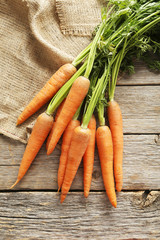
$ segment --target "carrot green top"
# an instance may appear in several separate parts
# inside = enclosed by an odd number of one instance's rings
[[[121,1],[113,0],[109,0],[107,7],[102,8],[102,21],[96,29],[96,33],[91,43],[76,57],[72,63],[76,67],[85,60],[83,64],[79,69],[63,87],[56,94],[51,101],[47,109],[47,114],[51,115],[67,95],[75,79],[82,75],[90,79],[90,87],[86,101],[83,117],[82,127],[87,128],[90,119],[96,107],[101,116],[103,116],[103,106],[102,106],[105,99],[105,92],[108,91],[109,100],[114,99],[114,95],[118,76],[120,69],[125,70],[133,70],[134,67],[131,61],[132,57],[138,57],[144,59],[145,61],[147,52],[151,52],[154,54],[160,51],[159,34],[158,27],[159,29],[160,17],[160,2],[155,0],[131,1],[125,0]],[[150,59],[149,63],[152,68],[160,70],[159,62],[153,61],[154,65]],[[101,117],[100,124],[104,124],[103,117]],[[78,112],[76,117],[78,117],[79,113]]]

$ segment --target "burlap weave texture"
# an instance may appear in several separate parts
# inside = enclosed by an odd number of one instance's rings
[[[26,128],[31,125],[32,126],[38,114],[46,109],[46,106],[20,126],[16,128],[16,119],[27,104],[57,69],[63,64],[67,62],[71,62],[76,55],[90,42],[90,33],[100,20],[100,3],[96,0],[90,0],[90,9],[85,11],[84,4],[85,1],[73,0],[28,0],[24,1],[20,0],[2,0],[0,4],[0,22],[1,26],[0,30],[1,42],[0,47],[1,51],[0,58],[0,70],[1,68],[0,81],[1,90],[0,97],[0,133],[17,140],[26,143],[27,139]],[[82,15],[77,15],[77,12],[82,12]]]

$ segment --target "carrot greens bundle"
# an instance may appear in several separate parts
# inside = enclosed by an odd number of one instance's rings
[[[58,174],[58,189],[61,190],[61,202],[63,202],[70,188],[83,157],[84,171],[84,194],[87,198],[90,192],[94,159],[95,139],[97,143],[104,184],[108,197],[112,205],[116,208],[117,204],[115,189],[121,191],[123,183],[123,173],[122,169],[123,155],[123,130],[122,115],[119,104],[114,99],[115,92],[118,76],[124,71],[134,73],[134,65],[132,60],[136,58],[143,60],[153,70],[160,71],[160,2],[155,0],[110,0],[102,10],[102,18],[101,22],[95,29],[91,43],[83,50],[78,55],[71,64],[64,65],[56,72],[37,95],[25,109],[18,119],[17,124],[21,123],[34,113],[45,103],[50,99],[51,100],[45,113],[39,116],[34,127],[23,157],[17,180],[13,187],[22,179],[39,150],[41,146],[49,134],[47,142],[47,154],[51,154],[63,133],[62,149]],[[52,116],[64,99],[65,99],[54,122]],[[96,131],[96,119],[93,115],[98,112],[99,126]],[[105,108],[107,109],[106,113],[109,121],[109,126],[106,125],[105,116]],[[39,127],[43,129],[38,131]]]

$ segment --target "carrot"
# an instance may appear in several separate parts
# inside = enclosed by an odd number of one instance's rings
[[[93,114],[92,116],[89,123],[88,127],[91,131],[91,135],[87,148],[83,157],[84,176],[84,196],[87,198],[89,194],[91,184],[93,168],[94,160],[95,143],[96,125],[96,120]]]
[[[53,117],[46,114],[47,113],[43,113],[39,115],[34,126],[27,145],[21,162],[17,179],[15,183],[16,184],[13,184],[11,188],[13,188],[23,177],[29,168],[34,159],[39,151],[42,145],[51,129],[53,124]]]
[[[55,126],[55,122],[54,120],[52,127],[52,128],[47,138],[46,147],[46,151],[48,148],[48,146],[52,136]]]
[[[59,191],[62,185],[65,173],[65,171],[67,163],[68,153],[71,141],[72,136],[75,128],[79,126],[80,124],[81,123],[77,120],[71,120],[64,132],[62,143],[61,149],[61,153],[59,166],[58,173],[58,187]]]
[[[68,157],[66,169],[64,179],[62,186],[61,199],[61,203],[63,202],[71,186],[73,180],[75,176],[81,161],[83,156],[85,152],[91,135],[91,131],[87,128],[85,129],[80,126],[79,126],[75,128],[73,133],[71,142],[68,154]]]
[[[65,99],[64,99],[59,106],[56,112],[55,119],[56,122],[57,120],[59,115],[64,105],[65,101]]]
[[[76,71],[76,68],[71,64],[65,64],[59,68],[57,72],[55,72],[51,78],[30,102],[25,108],[23,112],[20,115],[17,120],[17,125],[21,124],[32,115],[37,111],[52,98],[55,93],[67,82]]]
[[[113,147],[112,138],[110,130],[107,126],[100,126],[97,130],[96,135],[96,139],[98,148],[99,158],[100,156],[101,167],[103,179],[104,184],[106,192],[110,201],[112,205],[116,208],[117,204],[115,190],[114,184],[113,167]]]
[[[87,93],[89,88],[90,82],[87,78],[81,76],[76,79],[73,84],[65,101],[64,105],[56,122],[52,137],[51,138],[51,139],[48,146],[47,155],[51,154],[59,140],[65,129],[69,123],[76,112],[78,108],[82,102],[85,97]]]
[[[52,136],[54,130],[55,124],[55,123],[63,107],[65,100],[65,98],[61,104],[60,104],[58,108],[55,116],[55,120],[54,120],[52,128],[47,139],[46,145],[46,149],[48,149],[48,146]]]
[[[116,189],[119,193],[121,191],[123,183],[123,173],[122,169],[123,155],[123,129],[122,116],[120,108],[117,102],[113,100],[108,103],[108,116],[111,132],[112,133],[113,147],[114,169],[114,173],[116,185]]]

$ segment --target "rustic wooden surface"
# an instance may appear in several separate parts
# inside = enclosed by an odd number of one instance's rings
[[[103,185],[98,155],[96,149],[92,184],[90,196],[86,200],[83,196],[83,168],[82,163],[79,169],[70,192],[62,206],[59,202],[59,193],[57,193],[57,173],[60,151],[60,143],[51,156],[46,155],[45,145],[43,146],[28,172],[22,181],[21,181],[12,192],[9,188],[16,179],[20,162],[25,148],[23,144],[12,140],[4,136],[0,136],[0,239],[74,239],[160,239],[160,147],[160,75],[149,72],[143,64],[136,63],[136,74],[129,77],[125,75],[118,83],[116,94],[116,98],[120,105],[122,110],[124,122],[124,160],[123,164],[124,174],[124,183],[122,192],[117,194],[118,205],[117,209],[112,208],[108,201]]]
[[[124,161],[123,165],[124,177],[124,181],[123,190],[136,190],[159,189],[160,185],[160,181],[157,181],[160,175],[160,140],[158,136],[154,134],[152,135],[124,135]],[[59,160],[60,150],[56,149],[49,157],[46,154],[45,146],[43,146],[34,162],[24,178],[14,189],[32,189],[36,190],[47,189],[57,189],[57,173]],[[0,165],[0,190],[8,190],[11,185],[13,184],[16,179],[20,163],[25,147],[22,143],[11,141],[8,142],[8,138],[3,137],[0,141],[0,158],[2,159]],[[94,190],[104,190],[102,179],[101,170],[97,152],[96,150],[92,184],[91,189]],[[75,179],[71,188],[73,190],[83,190],[83,164],[81,164]]]
[[[88,199],[85,200],[82,193],[70,193],[65,202],[61,205],[59,202],[59,197],[57,193],[51,192],[23,192],[1,193],[0,203],[1,225],[1,236],[4,236],[4,239],[81,239],[97,239],[95,240],[104,239],[130,239],[134,237],[134,239],[159,239],[160,235],[159,225],[160,207],[160,193],[156,191],[153,191],[147,194],[143,192],[130,192],[118,194],[118,209],[113,209],[110,205],[105,194],[102,192],[91,193]]]

